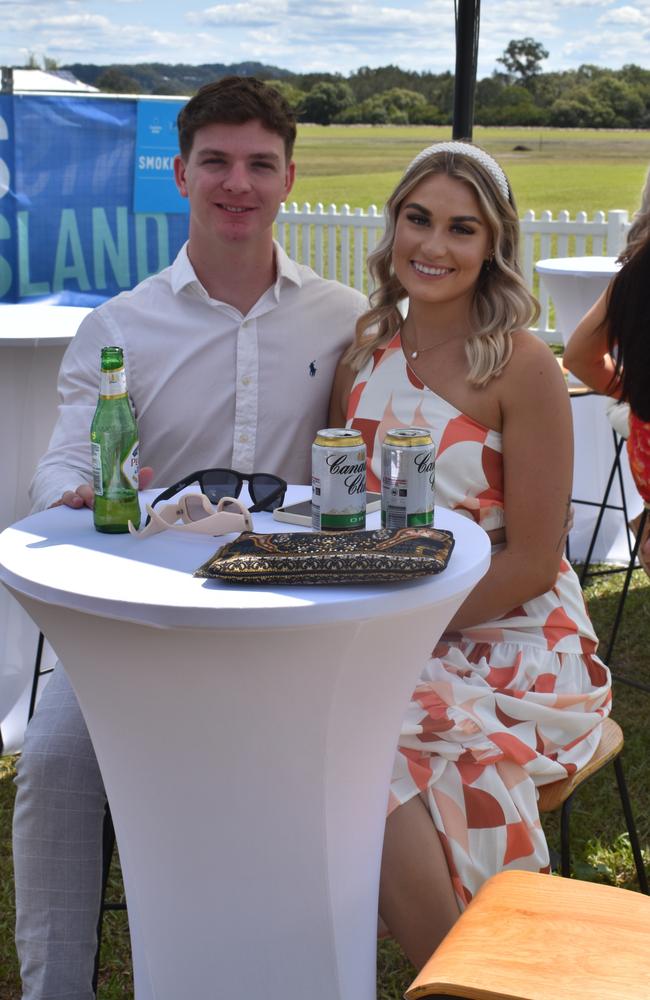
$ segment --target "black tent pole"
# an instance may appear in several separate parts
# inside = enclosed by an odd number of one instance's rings
[[[452,139],[472,139],[474,96],[476,82],[480,8],[480,0],[457,0],[456,25],[456,58]]]

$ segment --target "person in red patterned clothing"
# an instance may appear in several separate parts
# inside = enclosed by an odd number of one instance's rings
[[[332,426],[350,425],[362,432],[368,451],[368,489],[379,489],[382,438],[392,427],[428,427],[436,446],[436,503],[475,519],[489,533],[494,547],[490,569],[461,606],[424,667],[404,720],[392,779],[380,885],[380,916],[417,968],[422,965],[486,878],[505,867],[549,871],[549,856],[537,805],[537,787],[562,779],[587,763],[599,742],[601,723],[611,704],[610,675],[596,655],[597,641],[587,615],[578,580],[564,556],[572,473],[572,424],[568,397],[562,376],[549,347],[526,330],[538,311],[518,269],[518,218],[506,176],[491,156],[470,143],[447,142],[430,146],[414,159],[386,205],[386,234],[368,261],[375,287],[369,312],[358,321],[355,345],[344,354],[335,379],[330,415]]]
[[[629,407],[627,442],[627,448],[631,471],[646,508],[650,508],[650,283],[650,174],[649,170],[642,196],[641,205],[628,234],[626,246],[619,258],[622,266],[606,290],[576,328],[567,345],[563,364],[585,383],[597,391],[613,397]],[[643,534],[639,544],[638,559],[650,577],[650,517],[646,516]],[[640,520],[638,516],[629,524],[636,534]]]

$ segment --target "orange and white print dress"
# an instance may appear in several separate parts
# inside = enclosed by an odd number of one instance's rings
[[[599,741],[599,725],[611,706],[610,673],[596,655],[597,640],[590,623],[577,577],[564,558],[554,588],[497,619],[442,637],[424,668],[403,722],[391,785],[389,811],[423,791],[441,839],[461,908],[468,903],[486,878],[503,869],[548,870],[549,856],[537,809],[537,787],[566,777],[587,763]],[[502,436],[470,418],[422,384],[406,362],[398,333],[387,347],[376,352],[356,377],[348,407],[348,424],[363,434],[368,454],[368,490],[380,490],[381,442],[388,429],[421,425],[430,429],[436,448],[436,504],[469,516],[487,530],[504,527]]]

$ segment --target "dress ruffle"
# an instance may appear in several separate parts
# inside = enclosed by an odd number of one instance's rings
[[[512,642],[489,644],[462,640],[458,643],[439,642],[423,672],[404,719],[391,787],[390,810],[424,792],[436,827],[442,838],[456,891],[462,905],[468,903],[487,876],[508,867],[545,872],[549,863],[547,846],[539,821],[536,787],[566,778],[588,762],[599,742],[601,721],[609,711],[611,700],[609,672],[598,660],[573,653],[555,653],[536,646]]]

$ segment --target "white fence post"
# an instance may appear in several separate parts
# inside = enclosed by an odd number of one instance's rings
[[[337,279],[337,232],[336,225],[332,223],[332,219],[338,216],[336,205],[330,204],[328,211],[328,269],[327,276],[331,279]]]
[[[593,234],[592,241],[592,253],[595,255],[603,255],[605,252],[605,234],[600,232]],[[585,240],[582,236],[578,242],[577,240],[576,255],[585,255]],[[594,213],[594,222],[602,226],[605,222],[605,215],[601,210]],[[576,214],[576,221],[587,221],[585,212],[580,212]]]
[[[631,224],[629,221],[627,211],[619,210],[609,210],[607,218],[607,254],[610,256],[618,256],[624,248],[628,230]]]
[[[289,205],[283,204],[276,219],[277,239],[292,258],[311,265],[319,274],[332,279],[337,279],[360,290],[367,290],[366,257],[376,246],[384,229],[384,216],[373,204],[365,212],[361,207],[353,210],[346,204],[339,210],[331,203],[326,212],[320,202],[313,211],[307,202],[301,208],[294,202]],[[573,220],[568,211],[562,209],[554,219],[551,211],[543,211],[539,219],[531,209],[520,221],[521,239],[520,257],[523,275],[531,290],[537,286],[535,264],[538,260],[551,257],[593,255],[618,256],[624,246],[630,224],[627,210],[596,211],[590,221],[585,211],[577,211]],[[550,304],[548,296],[540,293],[541,312],[536,332],[546,340],[552,340],[555,331],[550,324]]]
[[[349,204],[343,204],[341,211],[342,218],[341,220],[340,241],[341,251],[340,255],[341,271],[341,281],[345,284],[350,285],[350,222],[351,214]]]

